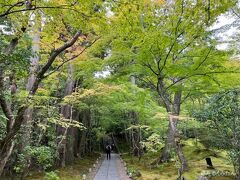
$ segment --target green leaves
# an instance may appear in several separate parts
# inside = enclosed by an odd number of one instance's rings
[[[80,129],[81,130],[87,129],[83,126],[83,124],[75,120],[69,119],[64,118],[63,115],[59,115],[61,116],[59,118],[53,117],[54,118],[49,118],[47,119],[48,121],[49,122],[56,125],[59,125],[64,128],[75,127]]]
[[[26,77],[30,63],[30,58],[33,54],[32,55],[31,44],[29,37],[23,37],[23,40],[19,42],[19,46],[9,55],[6,55],[5,52],[9,44],[11,39],[9,37],[5,36],[1,36],[0,41],[0,67],[4,69],[6,73],[10,73],[15,72],[17,76],[22,77]]]
[[[132,73],[146,82],[143,83],[150,87],[148,84],[157,85],[158,79],[161,77],[166,89],[161,89],[171,94],[178,90],[188,92],[189,90],[202,92],[213,91],[217,91],[218,86],[224,87],[224,82],[220,78],[225,77],[225,73],[229,73],[233,72],[237,69],[228,69],[225,65],[229,58],[230,52],[225,52],[219,51],[216,47],[216,43],[208,29],[209,26],[214,23],[220,12],[224,12],[234,4],[218,4],[211,7],[211,17],[206,10],[206,5],[203,3],[179,0],[171,4],[163,4],[156,6],[150,3],[146,7],[145,3],[125,3],[124,7],[120,4],[116,4],[117,9],[115,18],[112,23],[114,27],[112,33],[116,38],[112,40],[112,55],[108,61],[110,66],[121,76],[128,76]]]
[[[49,168],[52,167],[52,166],[54,162],[54,153],[53,149],[50,149],[52,148],[46,146],[34,147],[29,146],[27,147],[26,148],[27,153],[31,156],[36,160],[38,165],[43,167],[44,171],[45,170]]]
[[[213,96],[209,98],[203,109],[202,108],[199,112],[195,112],[194,114],[197,120],[202,121],[207,121],[206,127],[211,128],[209,132],[214,132],[210,139],[211,145],[228,150],[229,159],[231,160],[235,168],[235,172],[237,175],[240,173],[238,169],[240,168],[239,160],[239,156],[240,152],[239,148],[240,146],[239,142],[240,134],[240,112],[239,103],[240,101],[239,90],[233,90],[231,91],[224,91]]]
[[[151,152],[157,152],[164,146],[162,140],[161,142],[159,134],[154,133],[150,135],[146,140],[146,141],[141,142],[141,143],[144,148],[145,146],[147,150]]]

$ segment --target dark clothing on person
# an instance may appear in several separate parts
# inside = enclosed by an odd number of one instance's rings
[[[107,160],[110,160],[111,158],[111,146],[109,145],[107,145],[106,148]]]
[[[107,160],[110,160],[111,158],[111,152],[107,152]]]

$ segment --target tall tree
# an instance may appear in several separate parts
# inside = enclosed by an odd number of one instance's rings
[[[14,144],[14,138],[20,130],[24,120],[24,114],[30,106],[32,98],[36,93],[43,80],[56,71],[66,63],[76,58],[83,53],[73,54],[71,58],[68,53],[64,61],[58,66],[55,63],[60,55],[65,52],[77,42],[81,42],[80,36],[88,32],[93,33],[92,40],[100,32],[98,26],[100,23],[104,27],[103,19],[100,18],[104,12],[104,9],[100,10],[102,2],[100,1],[93,2],[89,1],[50,1],[43,1],[39,2],[31,1],[3,1],[1,3],[0,18],[6,18],[13,24],[12,29],[13,33],[17,32],[16,34],[10,35],[13,37],[8,46],[1,53],[7,59],[1,58],[1,66],[11,61],[11,54],[13,54],[18,44],[28,27],[30,14],[34,11],[37,14],[42,14],[47,21],[43,22],[39,18],[38,23],[40,24],[44,23],[44,27],[41,33],[42,37],[41,40],[42,48],[44,48],[44,56],[42,56],[41,64],[35,73],[35,77],[33,81],[27,97],[22,101],[20,106],[17,106],[15,110],[13,111],[9,108],[10,106],[5,93],[4,86],[0,86],[1,107],[8,121],[9,126],[5,136],[0,140],[0,174],[1,174],[6,163],[10,155],[11,155]],[[65,25],[66,24],[70,24],[71,30],[63,41],[61,34]],[[5,69],[0,69],[0,80],[1,85],[5,85]],[[83,51],[91,45],[91,39],[90,39]],[[67,13],[70,9],[72,11],[71,15]],[[100,21],[95,21],[96,17]],[[53,72],[48,71],[53,69]]]
[[[232,6],[237,2],[213,4],[211,1],[211,16],[205,11],[208,6],[204,2],[179,0],[169,3],[159,3],[156,1],[146,1],[138,3],[123,1],[112,5],[115,13],[111,19],[112,26],[115,31],[112,32],[114,39],[111,44],[112,48],[112,55],[107,64],[116,72],[120,75],[125,75],[133,74],[140,80],[139,84],[150,87],[158,92],[162,104],[166,109],[169,114],[169,126],[164,151],[156,163],[169,161],[171,149],[175,149],[180,160],[181,164],[180,173],[187,169],[187,162],[182,152],[180,140],[177,130],[178,116],[180,115],[181,105],[189,96],[198,91],[211,90],[215,89],[223,82],[221,77],[234,73],[234,69],[225,68],[228,58],[227,53],[219,51],[216,47],[216,42],[212,37],[209,28],[220,14],[228,10]]]

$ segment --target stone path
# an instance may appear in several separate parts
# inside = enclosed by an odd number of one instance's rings
[[[127,180],[131,179],[126,175],[126,172],[122,163],[121,162],[118,154],[111,154],[111,160],[107,160],[106,156],[102,163],[96,175],[95,176],[94,180]]]

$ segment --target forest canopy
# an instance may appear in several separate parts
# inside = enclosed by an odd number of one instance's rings
[[[36,172],[41,172],[41,177],[65,179],[61,168],[80,163],[91,161],[105,151],[105,145],[111,143],[116,145],[115,151],[127,162],[128,175],[136,179],[140,176],[144,179],[156,179],[160,177],[172,179],[193,179],[225,176],[231,179],[240,179],[240,145],[239,140],[240,118],[240,78],[239,39],[240,15],[239,2],[235,0],[216,1],[210,0],[130,0],[50,0],[0,0],[0,179],[14,177],[21,179],[30,178]],[[205,161],[209,158],[215,159],[209,170]],[[79,178],[84,178],[78,174]]]

